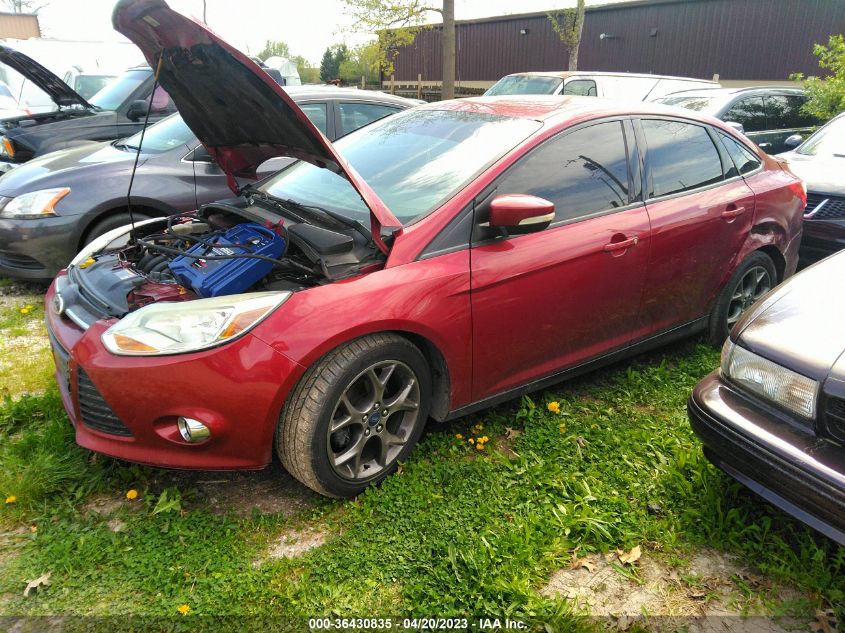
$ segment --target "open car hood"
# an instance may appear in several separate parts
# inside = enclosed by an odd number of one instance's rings
[[[57,106],[62,107],[76,105],[92,108],[89,103],[56,75],[20,51],[0,44],[0,62],[4,63],[19,73],[25,78],[33,83],[48,95]]]
[[[229,186],[237,193],[236,177],[257,178],[257,168],[270,158],[286,156],[301,159],[335,172],[349,180],[370,210],[373,240],[384,253],[389,251],[384,238],[401,230],[401,224],[372,189],[337,151],[279,85],[254,62],[210,31],[205,25],[173,11],[164,0],[119,0],[113,14],[114,27],[138,46],[158,76],[159,83],[168,91],[184,120],[229,178]]]

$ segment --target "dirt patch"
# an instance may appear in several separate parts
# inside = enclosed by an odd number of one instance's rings
[[[291,517],[315,505],[316,494],[289,475],[278,464],[274,463],[260,471],[224,472],[202,472],[174,471],[164,474],[159,481],[163,486],[176,485],[181,490],[192,489],[190,507],[203,507],[219,514],[233,514],[240,517],[247,517],[256,512]]]
[[[268,560],[284,558],[295,558],[301,556],[311,550],[324,544],[326,540],[326,534],[324,531],[310,527],[294,530],[288,530],[282,533],[274,542],[270,547],[265,559],[263,560]],[[258,561],[259,565],[265,561]]]
[[[124,498],[117,498],[112,495],[102,494],[92,496],[82,507],[82,511],[94,513],[103,516],[108,516],[114,513],[124,504]]]
[[[556,572],[541,593],[546,596],[567,598],[579,612],[588,613],[592,616],[615,619],[616,627],[624,629],[641,619],[657,617],[649,622],[648,630],[663,630],[664,623],[672,631],[677,624],[674,618],[683,618],[685,630],[700,632],[730,631],[779,633],[807,628],[808,620],[796,618],[767,619],[772,615],[770,605],[811,603],[809,597],[792,588],[778,585],[766,580],[727,555],[710,550],[702,550],[686,565],[672,568],[654,555],[645,554],[633,565],[622,565],[615,554],[587,557],[588,564],[576,569],[567,569]]]

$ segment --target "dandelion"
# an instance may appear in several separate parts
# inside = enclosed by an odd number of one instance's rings
[[[481,439],[481,441],[485,442],[485,443],[489,441],[489,437],[485,435]]]
[[[475,446],[476,449],[480,451],[483,451],[485,447],[483,443],[482,442],[478,442]]]
[[[475,443],[475,439],[473,438],[469,438],[468,441],[468,443],[473,444]]]
[[[15,503],[17,499],[15,495],[11,495],[6,497],[5,502],[7,504],[11,504]]]
[[[180,614],[184,616],[187,615],[190,610],[190,606],[186,604],[182,604],[184,605],[179,606],[177,610]]]
[[[555,414],[560,414],[560,403],[556,401],[555,401],[548,403],[547,408],[549,411]]]
[[[29,304],[24,307],[28,310],[32,310],[33,309],[33,305],[29,305]]]
[[[563,433],[566,431],[566,425],[563,423],[562,422],[559,426],[559,430],[562,434]]]
[[[461,440],[463,439],[463,435],[459,433],[455,435],[455,437],[456,439]]]
[[[126,494],[126,498],[130,500],[135,500],[138,496],[138,491],[135,489],[130,489]]]
[[[30,308],[28,308],[24,307],[19,310],[21,314],[25,315],[29,313],[30,312]]]

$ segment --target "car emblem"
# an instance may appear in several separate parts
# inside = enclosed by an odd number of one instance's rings
[[[368,418],[368,422],[369,426],[376,426],[381,420],[381,415],[378,411],[371,413]]]
[[[65,305],[64,300],[61,295],[57,292],[54,296],[52,303],[54,311],[58,315],[62,315],[65,309]]]

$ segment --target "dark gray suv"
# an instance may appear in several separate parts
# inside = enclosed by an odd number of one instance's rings
[[[718,88],[677,92],[654,101],[665,104],[681,107],[710,115],[735,126],[767,153],[775,154],[791,149],[784,141],[794,134],[807,135],[815,125],[819,125],[821,121],[800,111],[807,99],[802,89],[774,87],[755,87],[751,88]]]

